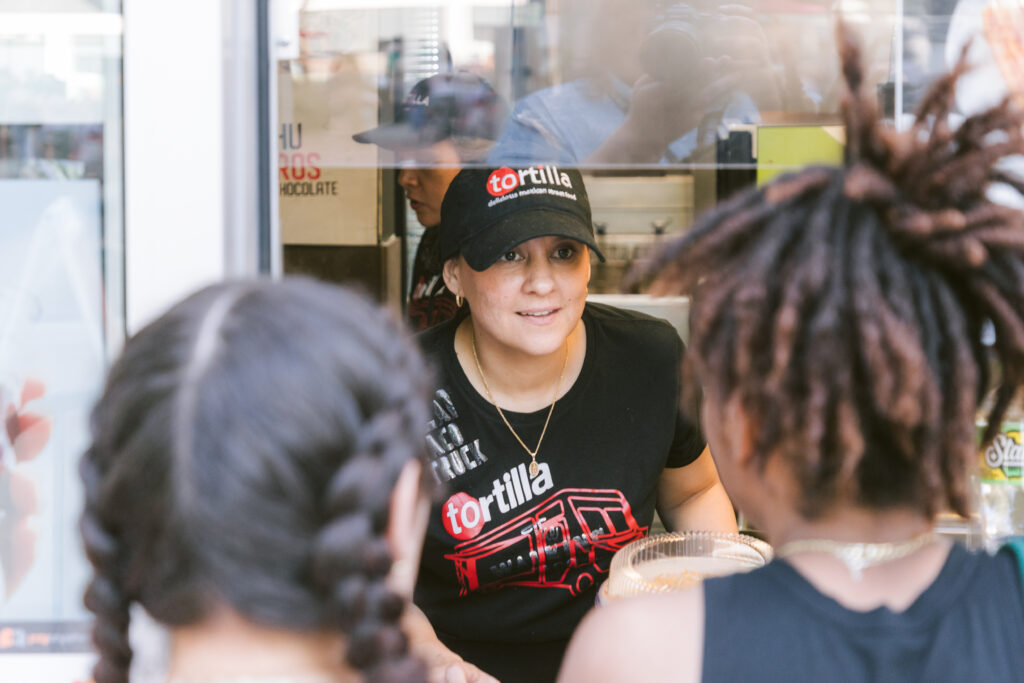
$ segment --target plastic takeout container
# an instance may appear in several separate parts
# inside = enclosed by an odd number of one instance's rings
[[[608,578],[598,591],[598,605],[618,598],[685,589],[706,578],[748,571],[766,564],[772,557],[771,546],[755,537],[743,534],[703,531],[689,531],[657,534],[632,542],[618,551],[612,559]]]

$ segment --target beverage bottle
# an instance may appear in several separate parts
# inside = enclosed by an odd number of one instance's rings
[[[978,518],[982,542],[989,551],[997,549],[1008,536],[1024,535],[1024,446],[1024,406],[1021,401],[1016,401],[1009,408],[1003,419],[999,433],[987,447],[979,449],[977,470],[975,474]],[[984,419],[980,418],[977,423],[979,440],[987,425]]]

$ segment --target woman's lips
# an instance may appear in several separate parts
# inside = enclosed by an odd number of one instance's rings
[[[534,309],[526,311],[518,311],[517,315],[531,322],[546,322],[553,319],[560,309],[556,308],[550,308],[546,309]]]

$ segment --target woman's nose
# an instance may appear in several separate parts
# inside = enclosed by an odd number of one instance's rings
[[[417,176],[415,170],[411,169],[401,169],[398,175],[397,182],[403,189],[407,189],[417,183]]]
[[[548,294],[554,287],[554,280],[551,265],[546,259],[531,259],[527,267],[527,276],[525,284],[528,291],[539,294]]]

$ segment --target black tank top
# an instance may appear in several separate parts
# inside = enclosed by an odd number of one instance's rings
[[[704,683],[824,681],[831,683],[900,682],[977,682],[994,683],[1024,681],[1024,600],[1016,557],[1006,547],[994,556],[970,553],[956,544],[934,583],[905,611],[896,613],[884,607],[858,613],[821,594],[788,564],[778,560],[755,572],[705,581],[706,608],[703,677]]]

